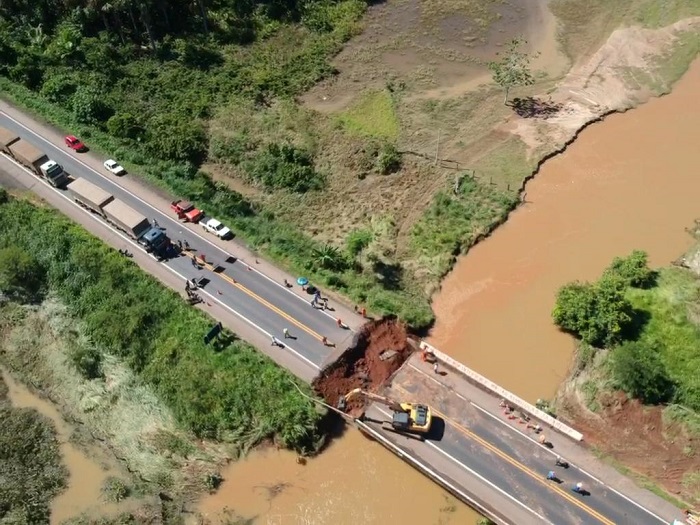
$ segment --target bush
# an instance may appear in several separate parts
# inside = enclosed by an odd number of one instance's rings
[[[110,116],[112,111],[104,101],[104,95],[96,87],[89,85],[79,85],[72,97],[72,104],[73,116],[76,122],[83,124],[87,124],[96,125],[107,120]]]
[[[91,346],[89,347],[77,345],[71,349],[70,359],[74,365],[84,378],[90,380],[102,377],[102,372],[101,368],[102,362],[102,357],[100,353],[96,348]]]
[[[675,388],[659,355],[659,351],[652,347],[647,343],[639,341],[627,342],[613,350],[611,357],[612,374],[615,381],[619,387],[633,397],[637,398],[647,404],[656,404],[669,401],[673,396]]]
[[[113,476],[106,478],[102,487],[102,492],[105,499],[109,502],[117,503],[129,497],[131,490],[128,484],[123,480]]]
[[[107,131],[114,136],[123,139],[137,139],[143,136],[144,133],[144,129],[139,119],[135,116],[129,113],[120,113],[118,112],[108,119],[106,123]]]
[[[557,294],[556,304],[552,314],[554,321],[559,327],[580,337],[584,343],[596,346],[609,346],[620,340],[622,332],[632,323],[632,306],[625,297],[626,285],[625,281],[621,279],[607,276],[595,284],[577,282],[565,285]]]
[[[348,253],[354,258],[358,255],[370,244],[373,239],[373,233],[368,230],[357,229],[350,232],[346,241]]]
[[[376,160],[376,169],[380,174],[387,175],[395,172],[399,170],[401,166],[401,155],[393,144],[389,143],[383,143],[379,149]]]
[[[266,148],[258,152],[251,161],[246,162],[246,170],[251,178],[261,183],[268,189],[288,189],[297,193],[304,193],[308,191],[322,189],[325,185],[325,177],[315,171],[311,156],[308,152],[287,144],[280,145],[276,144],[269,144]]]
[[[44,273],[42,268],[28,252],[17,246],[10,246],[0,250],[0,291],[12,298],[31,301],[37,299],[44,286]]]
[[[648,257],[645,251],[635,250],[629,256],[622,258],[617,256],[606,270],[605,275],[614,275],[624,280],[628,286],[639,288],[646,288],[653,284],[655,279],[655,272],[648,267]]]
[[[204,160],[208,147],[208,138],[202,125],[188,116],[172,113],[165,113],[154,116],[147,124],[147,146],[150,152],[156,157],[164,160],[185,161],[197,165]]]

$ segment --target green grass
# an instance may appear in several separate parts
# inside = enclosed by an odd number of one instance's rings
[[[672,268],[662,270],[659,276],[658,285],[648,290],[630,289],[628,296],[633,306],[649,314],[649,320],[644,326],[639,339],[658,349],[671,379],[677,384],[676,401],[694,410],[700,410],[700,377],[697,372],[700,368],[700,329],[688,318],[688,306],[700,302],[700,282],[690,273],[681,269]]]
[[[207,315],[186,305],[179,295],[169,290],[104,244],[53,210],[37,208],[24,201],[12,200],[0,207],[0,246],[15,245],[34,255],[38,264],[46,273],[47,285],[69,308],[72,315],[79,319],[85,334],[105,360],[114,355],[130,367],[158,396],[169,408],[182,425],[200,436],[216,438],[246,447],[270,436],[284,446],[309,450],[317,448],[322,438],[318,425],[321,417],[315,405],[296,391],[291,384],[292,376],[246,343],[231,336],[226,347],[217,351],[204,345],[202,338],[213,322]]]
[[[357,103],[340,115],[339,119],[348,131],[362,135],[394,141],[399,137],[399,123],[391,93],[385,90],[367,92],[360,97]]]
[[[457,254],[466,252],[478,236],[488,233],[491,227],[515,205],[515,193],[503,192],[468,176],[462,179],[458,194],[445,191],[439,193],[426,212],[414,227],[411,233],[411,245],[419,255],[421,267],[431,269],[437,277],[441,277],[449,271]]]

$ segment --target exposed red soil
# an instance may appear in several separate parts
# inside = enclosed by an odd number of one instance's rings
[[[312,383],[313,388],[332,406],[336,406],[339,399],[355,387],[374,392],[378,391],[411,354],[412,349],[407,340],[406,326],[395,320],[384,319],[371,322],[364,326],[355,339],[354,344],[343,353],[340,358],[322,372]],[[348,407],[348,412],[358,416],[363,406],[362,399],[351,401]],[[394,356],[385,360],[380,360],[380,355],[387,351],[397,352]]]
[[[630,400],[622,391],[600,397],[601,412],[593,413],[568,396],[559,412],[560,417],[582,432],[586,437],[587,442],[632,470],[647,477],[666,489],[669,493],[677,495],[684,500],[699,505],[697,487],[683,487],[682,480],[686,474],[700,471],[700,456],[698,452],[699,442],[686,434],[678,423],[666,424],[663,420],[661,406],[645,406],[636,400]]]

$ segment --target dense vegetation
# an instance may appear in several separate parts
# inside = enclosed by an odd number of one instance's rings
[[[188,307],[177,294],[165,289],[156,281],[102,243],[51,210],[37,208],[27,202],[11,200],[0,206],[0,254],[19,275],[32,274],[32,298],[40,291],[56,294],[84,324],[84,329],[97,346],[124,360],[143,380],[151,385],[184,426],[199,435],[237,442],[253,443],[270,436],[285,446],[311,450],[320,444],[319,415],[315,406],[291,385],[292,377],[250,346],[235,338],[218,352],[203,344],[203,337],[213,322],[199,311]],[[86,377],[99,377],[103,355],[94,348],[83,349],[77,348],[72,357],[74,363]],[[0,279],[3,292],[21,283]]]
[[[0,81],[5,95],[86,140],[93,147],[121,160],[134,173],[141,174],[181,197],[191,199],[229,223],[242,239],[268,256],[319,282],[339,290],[378,313],[397,313],[414,325],[425,325],[433,321],[427,298],[409,278],[386,287],[384,274],[346,261],[343,253],[330,265],[327,257],[316,257],[325,247],[277,217],[273,207],[250,202],[223,184],[217,183],[199,169],[204,160],[226,161],[264,191],[311,192],[325,188],[328,168],[317,166],[313,151],[282,138],[277,142],[250,137],[243,127],[213,141],[208,128],[211,117],[222,111],[263,111],[278,102],[296,96],[333,71],[329,60],[359,27],[358,22],[367,5],[361,0],[291,0],[287,2],[174,1],[53,3],[45,0],[34,3],[15,1],[0,5]],[[393,145],[385,142],[378,151],[376,163],[379,173],[391,173],[401,161]]]
[[[52,498],[64,487],[68,474],[62,463],[59,448],[52,422],[33,409],[12,407],[8,397],[7,386],[0,375],[0,456],[0,522],[20,525],[42,523],[48,523],[50,512],[49,506]]]
[[[697,372],[700,362],[700,329],[691,319],[689,312],[694,312],[697,307],[700,282],[689,271],[673,268],[656,272],[648,269],[646,253],[637,251],[625,258],[617,258],[596,283],[574,283],[564,286],[559,293],[553,315],[555,322],[564,329],[580,337],[584,346],[582,353],[587,364],[593,363],[597,346],[609,349],[603,368],[614,386],[649,404],[674,403],[695,411],[700,411],[700,383]]]

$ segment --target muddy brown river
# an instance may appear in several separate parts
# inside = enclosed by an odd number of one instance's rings
[[[434,303],[438,321],[429,342],[528,400],[551,397],[568,370],[574,347],[572,339],[556,330],[550,317],[557,289],[570,280],[594,280],[616,255],[625,255],[635,248],[648,251],[652,265],[668,265],[693,243],[684,229],[700,216],[700,98],[700,64],[698,60],[670,94],[624,114],[613,115],[587,128],[566,152],[546,163],[536,178],[527,186],[526,202],[494,235],[461,258]],[[350,430],[318,458],[301,467],[290,452],[261,451],[223,473],[227,480],[218,493],[201,501],[200,510],[213,518],[226,506],[244,515],[260,517],[259,522],[282,525],[356,523],[381,523],[470,524],[477,516],[381,447]]]

